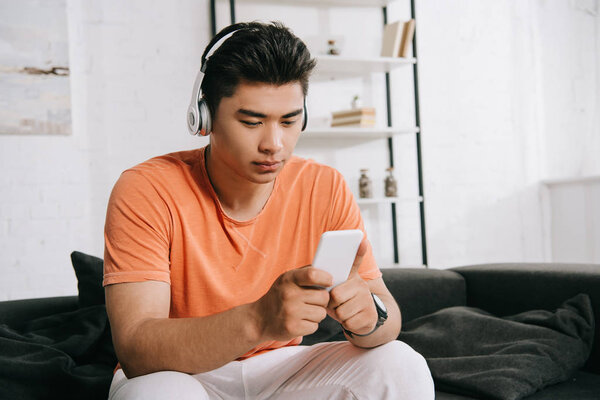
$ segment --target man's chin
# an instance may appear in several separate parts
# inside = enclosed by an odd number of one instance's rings
[[[249,175],[250,180],[256,183],[260,184],[264,184],[269,183],[275,180],[278,175],[279,175],[285,164],[283,161],[276,169],[270,170],[266,170],[263,168],[258,167],[253,169]]]
[[[279,174],[281,170],[277,170],[277,171],[266,173],[253,173],[249,178],[253,183],[260,184],[267,184],[273,182]]]

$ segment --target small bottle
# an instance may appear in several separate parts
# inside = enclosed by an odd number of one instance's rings
[[[361,175],[359,179],[359,197],[362,198],[372,198],[372,183],[371,179],[367,176],[368,169],[360,169]]]
[[[339,51],[336,45],[336,44],[335,40],[328,40],[328,54],[331,55],[339,55]]]
[[[388,197],[397,197],[397,182],[393,175],[393,167],[390,167],[385,170],[388,171],[388,175],[386,177],[384,182],[385,184],[385,196]]]

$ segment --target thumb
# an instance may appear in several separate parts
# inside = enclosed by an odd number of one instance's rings
[[[358,274],[358,271],[364,257],[368,249],[368,242],[365,238],[361,243],[357,251],[351,270],[349,276],[354,276],[352,275]]]

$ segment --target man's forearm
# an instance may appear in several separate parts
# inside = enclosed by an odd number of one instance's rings
[[[258,328],[257,317],[251,304],[246,304],[218,314],[199,318],[150,318],[138,324],[131,334],[127,344],[118,356],[125,373],[129,378],[163,370],[170,370],[188,373],[200,373],[215,369],[241,356],[261,343],[261,333]]]

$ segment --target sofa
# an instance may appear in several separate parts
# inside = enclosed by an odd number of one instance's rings
[[[446,400],[465,399],[600,399],[600,333],[593,328],[600,315],[600,265],[566,264],[488,264],[446,269],[382,269],[384,280],[403,312],[403,331],[399,338],[423,353],[430,365],[436,386],[436,399]],[[73,296],[17,300],[0,302],[0,398],[36,399],[41,398],[73,398],[99,399],[106,398],[116,359],[112,345],[101,285],[102,259],[75,252],[72,257],[78,280],[79,296]],[[304,338],[303,345],[322,341],[345,340],[338,324],[328,318],[321,323],[318,332]],[[436,350],[445,353],[455,348],[449,344],[456,344],[461,349],[483,348],[489,354],[426,354]],[[490,354],[488,343],[493,335],[503,339]],[[477,373],[460,376],[460,369],[474,368]],[[527,381],[524,388],[520,378],[532,373],[535,379]],[[552,337],[570,342],[558,342],[558,349],[553,349]],[[460,332],[450,340],[443,335],[447,332]],[[512,328],[527,337],[511,337]],[[35,341],[19,347],[20,341]],[[500,376],[507,371],[508,377],[494,376],[496,370]],[[508,355],[504,348],[518,351]],[[564,355],[568,359],[564,362],[559,359]],[[481,386],[481,377],[488,373]],[[513,347],[512,342],[524,345]],[[480,380],[473,385],[470,379]],[[496,369],[498,363],[506,367]]]

